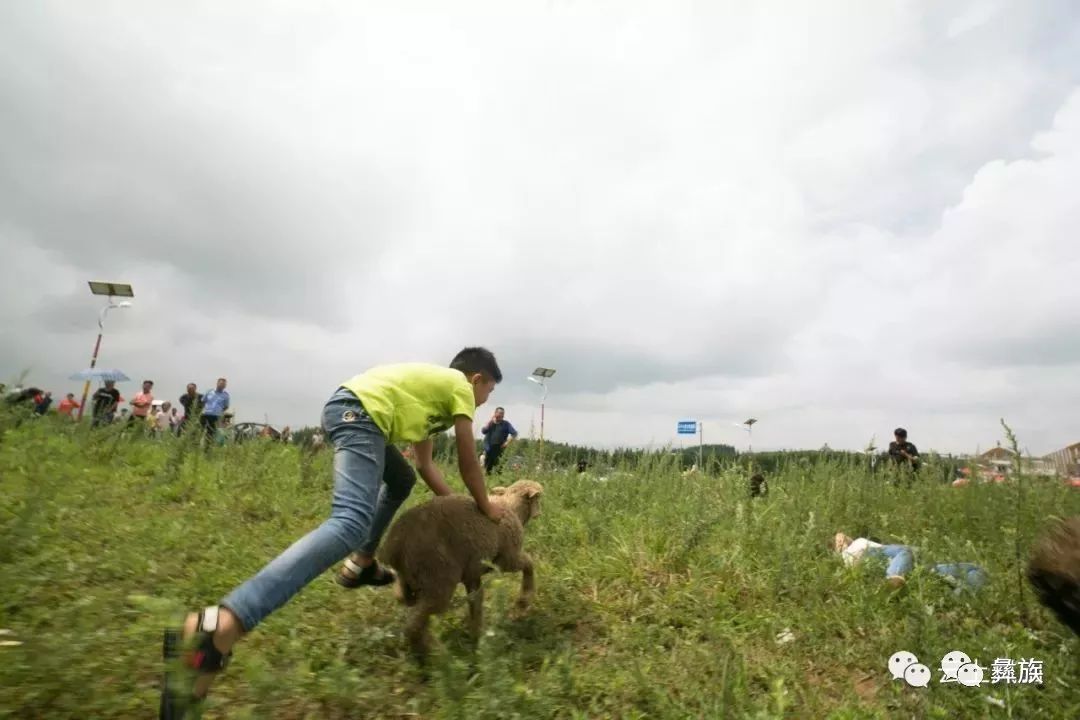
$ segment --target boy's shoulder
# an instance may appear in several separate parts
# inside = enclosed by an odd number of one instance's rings
[[[392,383],[408,383],[414,381],[426,381],[438,384],[444,383],[454,385],[467,382],[464,375],[461,371],[448,367],[431,363],[413,362],[396,363],[380,365],[370,368],[358,377],[376,379]]]

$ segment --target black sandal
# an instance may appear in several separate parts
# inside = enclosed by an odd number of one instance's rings
[[[347,577],[343,572],[339,572],[336,577],[337,583],[350,590],[364,585],[377,586],[389,585],[395,581],[395,576],[392,571],[381,568],[377,561],[373,560],[371,565],[362,568],[349,558],[344,561],[344,567],[354,573],[356,577]]]
[[[227,666],[232,656],[232,651],[224,655],[213,645],[213,633],[217,629],[219,606],[212,606],[200,611],[194,636],[185,643],[182,629],[166,629],[164,633],[163,656],[166,665],[159,712],[159,720],[184,720],[192,710],[197,718],[203,699],[192,695],[193,676],[218,673]]]

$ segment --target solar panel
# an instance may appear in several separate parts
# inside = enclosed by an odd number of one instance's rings
[[[134,297],[132,286],[128,284],[108,283],[91,281],[89,284],[91,290],[94,295],[103,295],[111,297]]]

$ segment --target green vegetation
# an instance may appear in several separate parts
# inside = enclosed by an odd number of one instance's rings
[[[1080,494],[1060,483],[1023,478],[1023,492],[1014,484],[949,487],[933,471],[911,484],[887,482],[850,458],[825,454],[779,465],[765,500],[748,500],[746,470],[720,466],[709,474],[684,475],[680,457],[641,454],[607,475],[553,471],[531,476],[546,485],[543,513],[527,530],[527,545],[537,562],[538,601],[526,618],[512,621],[509,611],[520,578],[488,576],[487,632],[474,650],[464,632],[464,598],[433,626],[440,645],[427,678],[408,661],[400,633],[405,614],[388,589],[344,591],[326,574],[239,644],[233,664],[215,686],[207,718],[885,718],[1080,717],[1080,643],[1037,604],[1017,573],[1017,546],[1026,550],[1048,517],[1080,513]],[[112,427],[96,433],[52,418],[27,419],[4,413],[0,421],[0,627],[11,631],[0,651],[0,718],[148,718],[157,712],[162,626],[175,610],[212,603],[323,519],[329,507],[331,453],[258,441],[200,452],[191,441],[130,439]],[[848,570],[826,546],[838,530],[912,544],[919,549],[919,567],[901,591],[887,589],[880,566]],[[1042,659],[1045,685],[987,685],[977,688],[938,683],[937,663],[950,650],[962,650],[987,667],[998,657]],[[990,571],[991,585],[975,597],[960,597],[920,567],[942,561],[973,561]],[[896,650],[910,650],[935,671],[931,687],[917,690],[889,678],[885,661]],[[420,483],[410,503],[430,495]]]

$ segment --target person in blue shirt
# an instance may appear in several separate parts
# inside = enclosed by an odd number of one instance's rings
[[[215,389],[206,393],[203,399],[203,407],[201,419],[208,440],[215,441],[216,431],[220,418],[230,406],[230,397],[226,389],[227,382],[225,378],[219,378]]]
[[[481,431],[484,436],[484,459],[485,473],[490,474],[495,471],[503,450],[517,437],[518,433],[511,423],[505,419],[505,409],[499,406],[490,421],[482,427]]]

